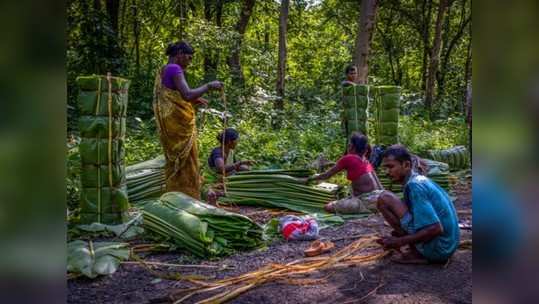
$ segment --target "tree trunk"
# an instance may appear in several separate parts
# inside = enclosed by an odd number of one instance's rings
[[[267,52],[269,51],[270,47],[270,31],[269,26],[266,22],[264,30],[264,51]]]
[[[132,6],[133,22],[133,27],[135,47],[135,59],[136,75],[138,76],[140,73],[140,40],[139,42],[140,36],[140,31],[138,17],[138,8],[136,3],[135,2]]]
[[[425,106],[429,113],[432,119],[432,109],[434,93],[435,82],[435,78],[439,63],[441,44],[442,25],[445,12],[447,5],[447,0],[440,0],[438,9],[438,13],[436,23],[434,40],[430,55],[430,61],[427,76],[426,90],[425,97]]]
[[[363,84],[368,84],[368,58],[371,40],[374,29],[377,6],[377,0],[362,0],[360,7],[360,15],[358,24],[359,26],[354,55],[354,63],[358,69],[358,83]]]
[[[241,62],[240,58],[241,50],[243,39],[245,33],[251,16],[253,11],[255,0],[243,0],[242,7],[240,17],[235,27],[238,36],[234,40],[234,44],[228,62],[231,72],[233,82],[239,86],[243,86],[244,82],[244,77],[241,66]]]
[[[286,65],[287,52],[286,47],[287,23],[288,19],[289,5],[289,0],[281,0],[281,6],[279,22],[279,51],[278,58],[277,81],[276,88],[277,94],[279,98],[275,101],[275,109],[280,110],[284,110],[285,81]]]
[[[467,59],[465,65],[465,82],[464,87],[462,107],[463,111],[466,109],[467,95],[467,91],[468,83],[471,83],[472,75],[472,50],[471,43],[472,45],[471,34],[471,25],[470,27],[470,39],[467,48]]]
[[[111,23],[111,26],[116,36],[118,37],[118,29],[119,31],[118,22],[119,10],[120,4],[120,0],[107,0],[106,3],[106,8],[109,19]]]
[[[215,79],[217,67],[217,63],[213,51],[208,47],[204,53],[204,81],[209,81]],[[212,23],[213,17],[213,10],[212,5],[216,1],[208,0],[204,0],[204,18],[208,23]]]
[[[427,67],[429,59],[429,54],[431,49],[430,46],[430,24],[432,12],[432,6],[430,0],[424,0],[422,7],[422,28],[423,28],[422,32],[423,48],[422,67],[422,71],[421,90],[425,90],[426,86],[427,72]],[[426,13],[424,12],[426,8]]]
[[[470,153],[470,157],[472,154],[472,83],[470,78],[469,80],[466,87],[466,120],[468,127],[468,148]],[[472,157],[469,159],[472,160]]]
[[[471,14],[466,18],[466,12],[465,7],[466,1],[463,1],[463,5],[462,9],[460,25],[458,30],[454,37],[448,42],[447,47],[441,59],[441,63],[440,76],[438,80],[438,96],[441,97],[445,92],[445,78],[447,71],[451,54],[454,49],[458,44],[465,32],[466,27],[470,23],[471,19]]]
[[[184,38],[185,28],[185,7],[184,0],[179,0],[178,4],[179,8],[179,39],[181,42]]]

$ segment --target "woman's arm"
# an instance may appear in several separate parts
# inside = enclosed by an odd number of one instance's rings
[[[239,167],[241,166],[241,162],[238,162],[231,165],[225,165],[224,160],[222,157],[217,157],[215,160],[215,167],[218,173],[222,173],[224,167],[225,174],[235,170],[238,171]]]
[[[195,101],[205,93],[212,89],[218,89],[222,87],[222,83],[218,81],[213,81],[203,85],[195,89],[190,89],[187,83],[185,78],[184,73],[179,73],[173,77],[174,82],[175,86],[178,90],[182,96],[184,100],[191,102]]]
[[[325,172],[321,174],[311,177],[311,180],[325,180],[330,178],[334,175],[342,171],[342,168],[340,168],[336,165],[334,166]]]

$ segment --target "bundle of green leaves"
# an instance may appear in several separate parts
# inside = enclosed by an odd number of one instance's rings
[[[336,199],[336,195],[335,191],[329,191],[306,185],[304,180],[287,175],[281,174],[275,174],[271,172],[264,174],[260,171],[253,174],[247,173],[227,177],[226,182],[226,196],[219,198],[220,202],[238,204],[287,209],[300,212],[309,213],[321,213],[325,212],[323,207],[328,202]]]
[[[143,215],[143,226],[146,230],[164,238],[180,247],[189,251],[200,257],[226,255],[238,250],[243,250],[258,247],[263,244],[263,235],[262,228],[245,216],[223,210],[199,201],[180,192],[169,192],[162,195],[159,199],[145,202],[142,207]]]

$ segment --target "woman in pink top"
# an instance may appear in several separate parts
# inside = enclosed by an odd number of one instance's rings
[[[365,135],[355,132],[350,137],[347,154],[337,161],[336,165],[324,173],[310,177],[309,180],[325,180],[346,169],[347,175],[347,179],[352,182],[352,194],[350,197],[335,201],[329,202],[325,207],[326,211],[340,213],[362,213],[375,211],[378,197],[383,191],[383,188],[366,156],[369,149],[368,139]]]

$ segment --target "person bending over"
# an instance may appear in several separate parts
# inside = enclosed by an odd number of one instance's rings
[[[226,176],[232,175],[239,171],[248,171],[253,162],[251,161],[236,161],[234,154],[234,150],[238,144],[239,138],[239,134],[234,128],[228,128],[223,132],[222,132],[217,136],[220,146],[213,149],[208,159],[208,165],[217,175],[222,175],[224,171],[225,175]],[[223,144],[223,136],[224,138],[224,147]]]
[[[376,204],[379,196],[382,192],[383,188],[366,156],[369,150],[368,138],[364,135],[358,132],[354,132],[349,139],[347,154],[338,160],[335,166],[322,174],[310,176],[308,180],[326,180],[345,169],[347,173],[347,179],[351,181],[352,185],[352,196],[339,200],[330,202],[324,207],[327,212],[331,212],[347,214],[356,213],[363,213],[376,211]]]

